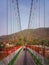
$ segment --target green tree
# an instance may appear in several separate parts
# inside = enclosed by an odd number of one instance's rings
[[[4,47],[5,49],[5,45],[1,40],[0,45],[0,49],[1,51]]]
[[[23,39],[24,43],[24,45],[25,45],[27,41],[26,37],[24,37],[24,41]]]
[[[36,39],[35,38],[32,42],[33,45],[38,45],[38,40]]]
[[[49,48],[49,41],[47,41],[47,45]]]
[[[43,56],[45,56],[45,46],[47,43],[47,42],[44,38],[43,40],[42,38],[41,43],[43,50]]]
[[[23,45],[19,42],[16,42],[15,46],[16,44],[16,46]]]
[[[41,45],[44,46],[46,45],[47,41],[44,39],[41,40]]]

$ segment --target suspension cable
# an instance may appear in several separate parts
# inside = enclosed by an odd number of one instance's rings
[[[6,32],[7,36],[6,41],[8,44],[8,0],[6,2],[6,28],[7,34]]]
[[[29,30],[30,24],[31,16],[32,12],[33,0],[31,0],[31,4],[30,11],[29,19],[28,28]]]
[[[38,0],[39,2],[39,29],[40,27],[40,0]]]
[[[18,0],[16,0],[17,7],[18,15],[19,21],[20,31],[21,29],[21,25],[20,14],[19,9]]]
[[[44,1],[44,29],[45,27],[45,0]]]

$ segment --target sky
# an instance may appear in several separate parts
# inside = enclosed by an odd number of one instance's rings
[[[13,7],[15,7],[15,4],[13,4],[11,3],[12,0],[8,0],[8,30],[7,30],[7,0],[0,0],[0,37],[1,35],[11,34],[12,33],[18,32],[21,29],[19,28],[19,22],[18,22],[18,18],[17,17],[15,17],[15,15],[14,15],[16,13],[17,14],[16,10],[15,11],[13,10]],[[19,4],[20,19],[21,19],[21,28],[23,31],[24,29],[28,29],[29,15],[30,14],[31,0],[18,0],[18,4]],[[29,23],[32,24],[30,25],[30,28],[34,29],[33,28],[38,28],[39,27],[39,10],[38,10],[39,4],[38,1],[35,4],[36,7],[35,7],[36,8],[35,11],[32,12],[34,13],[34,16],[32,14],[33,17],[32,20],[33,22]],[[40,0],[40,27],[44,27],[44,0]],[[49,27],[49,0],[45,0],[45,27]],[[13,13],[13,12],[15,12]],[[15,26],[13,27],[13,26]],[[35,0],[34,1],[35,1]],[[13,21],[14,21],[14,22]],[[8,32],[7,32],[8,31]]]

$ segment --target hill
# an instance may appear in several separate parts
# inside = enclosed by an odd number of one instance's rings
[[[44,39],[48,40],[49,42],[49,28],[39,28],[37,29],[29,29],[23,30],[19,32],[9,35],[4,36],[0,36],[0,41],[4,42],[8,43],[6,42],[13,43],[19,42],[19,44],[23,44],[25,40],[27,43],[30,42],[35,39],[39,40]]]

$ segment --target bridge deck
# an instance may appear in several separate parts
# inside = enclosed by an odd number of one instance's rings
[[[33,60],[31,56],[28,52],[27,50],[22,50],[15,62],[14,65],[36,65]]]

